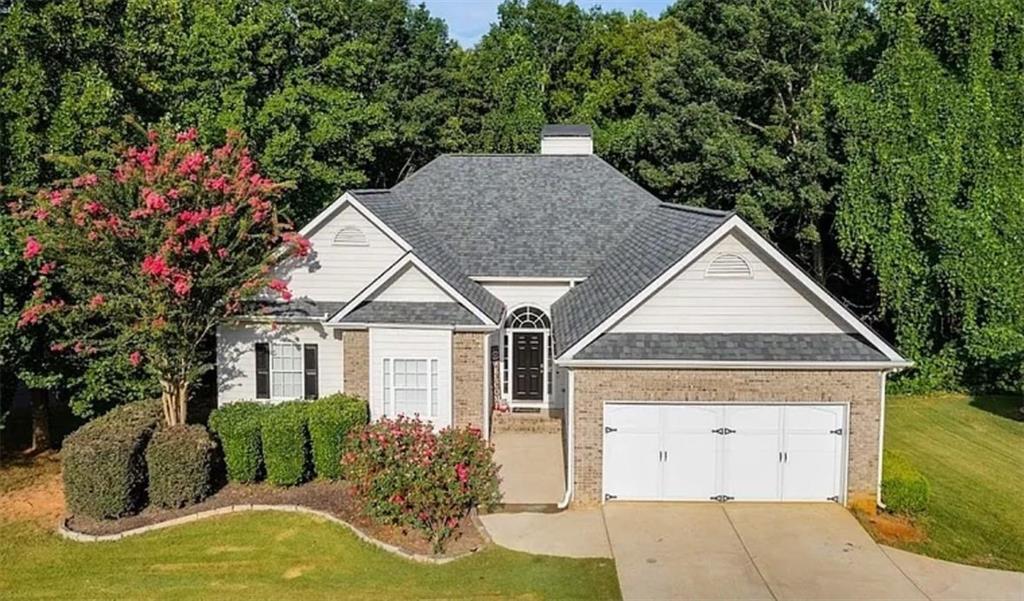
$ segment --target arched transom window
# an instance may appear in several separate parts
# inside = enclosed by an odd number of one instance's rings
[[[515,310],[509,316],[506,321],[506,327],[514,329],[550,329],[551,325],[549,317],[541,310],[535,307],[530,306],[526,306]]]

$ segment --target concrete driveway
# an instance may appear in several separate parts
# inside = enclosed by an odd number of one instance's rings
[[[877,545],[848,511],[836,504],[711,504],[611,503],[604,506],[605,523],[624,599],[774,599],[781,600],[826,599],[861,599],[894,600],[993,598],[1024,599],[1021,575],[956,566],[965,571],[950,573],[949,568],[921,570],[912,565],[901,566],[902,556]],[[952,587],[936,582],[936,575],[957,583]]]

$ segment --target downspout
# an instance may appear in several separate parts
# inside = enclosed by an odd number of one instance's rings
[[[489,334],[484,337],[483,352],[484,377],[483,394],[483,415],[482,422],[484,439],[490,441],[491,401],[492,396],[491,387],[491,375],[492,367],[490,359],[490,352],[491,338],[492,334]]]
[[[574,392],[575,385],[574,379],[574,370],[569,368],[567,378],[567,393],[565,417],[566,437],[566,490],[563,499],[558,505],[558,509],[566,509],[569,505],[572,499],[572,495],[574,479]]]
[[[880,382],[880,392],[881,396],[878,444],[878,464],[876,494],[876,505],[883,510],[887,507],[882,500],[882,489],[884,446],[885,418],[886,410],[886,385],[888,370],[883,370],[879,372]]]

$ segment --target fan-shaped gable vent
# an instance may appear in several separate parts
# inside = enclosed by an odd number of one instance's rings
[[[753,278],[751,267],[745,259],[738,255],[732,254],[720,254],[711,261],[706,270],[705,277],[710,278],[729,278],[734,279]]]
[[[368,244],[365,234],[357,227],[346,226],[341,228],[334,237],[333,244],[336,246],[367,246]]]

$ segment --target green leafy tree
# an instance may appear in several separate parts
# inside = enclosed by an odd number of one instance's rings
[[[64,335],[51,343],[49,351],[86,360],[95,355],[127,363],[160,380],[165,422],[171,425],[185,423],[190,388],[212,365],[203,345],[219,322],[241,311],[243,300],[271,292],[290,299],[285,281],[269,279],[273,261],[301,260],[309,246],[278,213],[274,204],[284,187],[262,176],[240,137],[234,135],[213,151],[197,145],[195,129],[171,137],[151,132],[146,147],[129,147],[114,170],[83,174],[70,182],[44,187],[17,209],[23,245],[22,257],[38,278],[31,299],[19,316],[17,327],[26,328],[54,321],[53,331]]]
[[[978,3],[963,1],[934,2],[907,0],[881,4],[881,24],[889,43],[871,81],[850,87],[842,113],[849,134],[845,143],[849,158],[837,220],[839,240],[850,261],[877,274],[879,310],[891,320],[901,348],[921,364],[918,383],[925,387],[954,386],[963,382],[1004,389],[1021,387],[1024,358],[1024,176],[1020,165],[1024,134],[1024,10],[1015,2]]]

